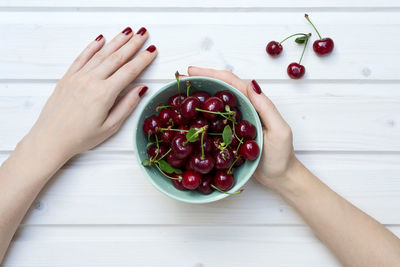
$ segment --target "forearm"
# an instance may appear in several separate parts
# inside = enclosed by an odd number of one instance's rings
[[[0,255],[0,264],[14,234],[20,223],[33,201],[40,191],[50,178],[62,165],[66,159],[59,152],[58,154],[49,147],[47,148],[33,136],[27,136],[18,144],[15,150],[0,168]]]
[[[400,262],[400,240],[382,225],[341,197],[324,184],[308,170],[296,159],[295,165],[287,176],[275,189],[288,203],[296,209],[313,230],[317,237],[326,244],[342,263],[346,266],[399,266]]]

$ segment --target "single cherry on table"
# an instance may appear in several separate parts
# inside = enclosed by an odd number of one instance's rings
[[[318,35],[320,39],[313,42],[313,49],[316,54],[320,56],[326,55],[331,53],[333,51],[334,47],[334,43],[332,39],[328,37],[322,38],[320,34],[314,25],[309,18],[310,17],[306,14],[305,13],[305,17],[307,20],[312,26]]]

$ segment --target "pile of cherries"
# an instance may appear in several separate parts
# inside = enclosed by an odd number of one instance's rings
[[[212,97],[207,91],[193,90],[190,82],[186,81],[186,94],[181,94],[180,89],[179,74],[177,71],[176,76],[178,87],[178,93],[170,97],[167,105],[157,106],[157,114],[144,119],[143,130],[148,139],[147,150],[148,158],[141,163],[145,166],[155,167],[166,177],[170,179],[175,187],[180,190],[196,190],[203,194],[209,194],[215,190],[230,194],[236,194],[242,191],[228,192],[235,184],[234,169],[242,165],[247,160],[254,160],[258,157],[260,150],[258,145],[254,139],[256,135],[256,127],[246,120],[242,120],[242,114],[237,105],[237,100],[234,94],[227,90],[219,91]]]
[[[304,46],[299,62],[293,62],[288,65],[287,72],[290,78],[294,79],[298,79],[305,75],[305,67],[301,63],[308,41],[312,33],[307,34],[303,33],[297,33],[287,37],[280,42],[272,41],[267,44],[266,48],[266,52],[272,57],[276,57],[281,54],[282,50],[283,50],[282,43],[288,39],[295,36],[300,36],[295,39],[295,43],[304,44]],[[332,39],[328,37],[326,38],[322,38],[318,31],[311,21],[310,22],[309,16],[305,13],[305,17],[312,26],[318,35],[320,39],[313,42],[313,49],[316,54],[320,56],[323,56],[331,53],[334,47],[334,43]]]

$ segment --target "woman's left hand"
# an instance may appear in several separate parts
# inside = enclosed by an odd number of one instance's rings
[[[101,35],[88,45],[72,64],[67,72],[57,85],[42,111],[39,118],[30,132],[22,142],[33,139],[35,144],[40,144],[41,148],[45,147],[44,153],[62,155],[64,161],[73,156],[96,146],[117,132],[125,120],[132,112],[147,89],[145,85],[139,85],[132,88],[116,103],[117,98],[123,89],[129,85],[153,60],[157,54],[156,46],[150,46],[145,50],[138,52],[148,37],[148,33],[145,28],[141,28],[135,35],[129,27],[113,38],[106,46],[104,37]]]

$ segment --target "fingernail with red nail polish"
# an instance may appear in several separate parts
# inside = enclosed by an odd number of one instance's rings
[[[94,40],[97,41],[101,41],[99,40],[103,39],[103,35],[101,34]]]
[[[128,35],[132,32],[132,29],[129,27],[125,28],[122,32],[123,34]]]
[[[143,27],[141,27],[137,32],[137,34],[143,35],[142,36],[146,33],[147,29]]]
[[[153,45],[150,45],[146,50],[151,53],[155,51],[156,49],[157,48]]]
[[[148,88],[149,87],[145,86],[139,91],[139,96],[142,97],[144,95]]]
[[[253,89],[257,94],[261,94],[261,89],[258,83],[254,80],[252,80],[251,83]]]

